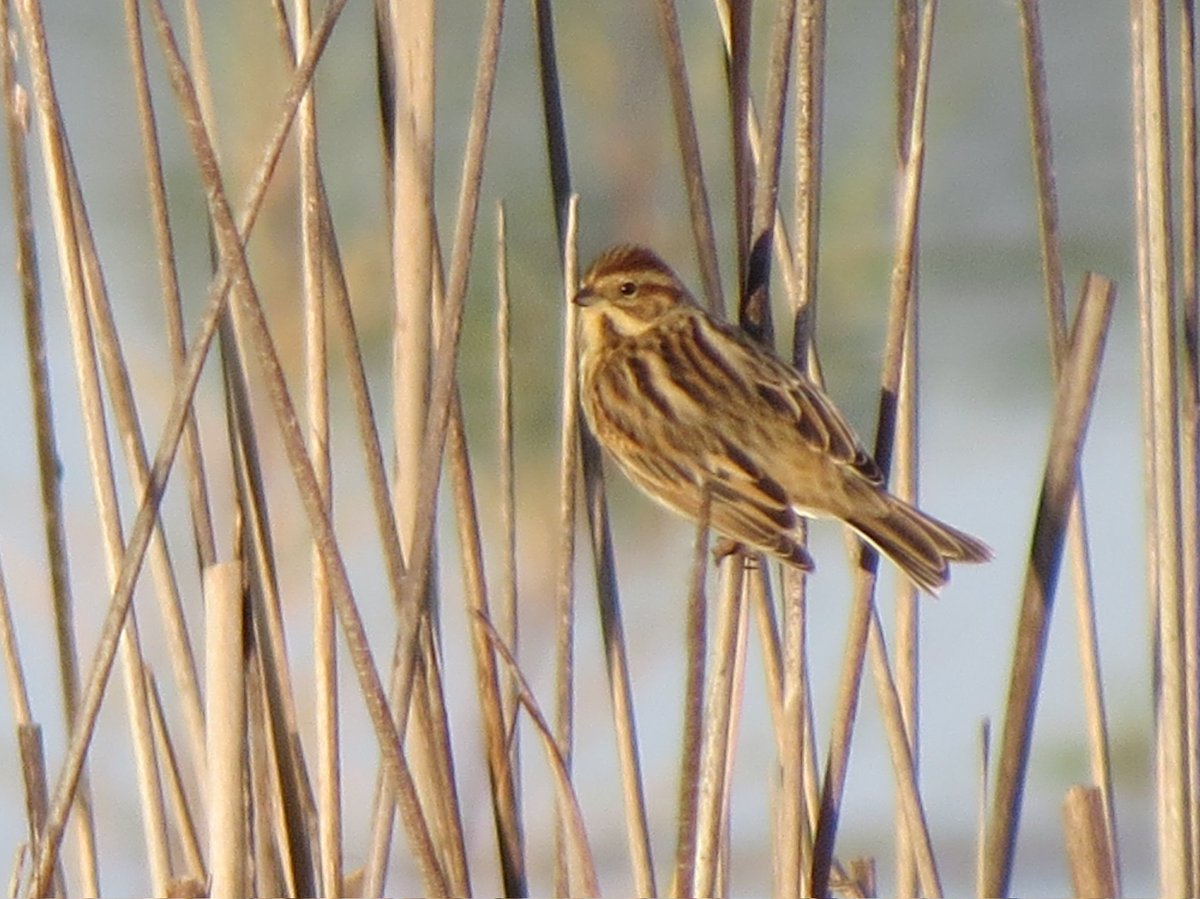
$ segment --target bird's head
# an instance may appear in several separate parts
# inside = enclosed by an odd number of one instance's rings
[[[691,307],[693,302],[687,290],[669,266],[651,250],[638,245],[621,245],[609,249],[596,258],[582,280],[581,287],[572,301],[583,309],[585,321],[602,322],[622,336],[634,336],[657,322],[664,316],[683,307]]]

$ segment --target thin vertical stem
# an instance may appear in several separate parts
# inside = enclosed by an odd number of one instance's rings
[[[1078,462],[1094,395],[1100,360],[1115,295],[1115,286],[1105,278],[1089,275],[1085,280],[1079,309],[1056,393],[1054,421],[1026,572],[1002,731],[995,793],[989,819],[984,877],[985,895],[1008,895],[1038,693],[1068,513],[1075,488]]]
[[[403,548],[411,559],[418,511],[417,488],[429,395],[432,322],[433,257],[434,71],[434,0],[389,0],[387,23],[393,54],[391,75],[393,110],[389,110],[391,131],[392,260],[395,307],[393,358],[394,401],[393,406],[397,469],[393,497]]]
[[[730,740],[737,666],[739,636],[748,566],[753,563],[739,552],[725,556],[721,566],[722,578],[720,602],[712,650],[713,660],[705,702],[704,731],[697,814],[696,841],[693,880],[686,895],[701,896],[717,895],[718,871],[725,840],[728,770],[731,754]]]
[[[1067,350],[1067,317],[1064,293],[1057,195],[1054,178],[1052,138],[1038,0],[1021,0],[1019,8],[1029,109],[1031,146],[1038,201],[1039,236],[1041,244],[1044,291],[1049,321],[1051,356],[1056,378]],[[1101,684],[1098,641],[1095,624],[1095,607],[1090,567],[1083,485],[1080,479],[1068,520],[1067,547],[1075,582],[1074,596],[1078,639],[1088,721],[1089,745],[1093,778],[1101,791],[1110,842],[1116,846],[1116,832],[1106,714]],[[1116,866],[1112,875],[1114,882],[1121,883],[1117,853],[1110,856]]]
[[[1157,555],[1159,683],[1156,698],[1157,791],[1160,834],[1160,891],[1165,895],[1186,895],[1191,883],[1190,825],[1183,629],[1184,622],[1180,528],[1179,419],[1175,327],[1174,240],[1172,224],[1170,143],[1166,77],[1165,12],[1162,0],[1147,0],[1139,5],[1142,24],[1140,65],[1144,76],[1144,125],[1140,136],[1145,145],[1148,294],[1141,299],[1148,307],[1152,427],[1155,464],[1154,494]]]
[[[38,896],[47,889],[58,854],[68,812],[80,787],[86,754],[110,672],[125,614],[155,525],[159,506],[205,358],[228,298],[233,264],[221,268],[211,285],[196,339],[190,345],[148,478],[148,483],[129,536],[119,575],[78,706],[75,723],[47,817],[44,838],[35,861],[29,892]],[[316,63],[347,0],[332,0],[313,36],[313,44],[302,60],[281,103],[280,114],[252,180],[252,190],[238,229],[238,244],[243,242],[255,220],[305,83],[311,78]],[[191,87],[176,51],[168,60],[177,88],[186,85],[185,93],[191,100],[185,118],[195,136],[203,130],[194,92],[186,92]],[[347,633],[365,686],[368,679],[369,652],[365,652],[360,622]],[[202,175],[213,176],[216,168],[210,145],[201,169]],[[376,708],[376,697],[368,688],[364,690],[369,708]],[[400,767],[398,754],[388,755],[385,743],[384,754]],[[164,16],[158,21],[169,32]],[[373,716],[373,724],[380,725],[380,718]]]
[[[689,217],[696,248],[705,300],[709,310],[716,315],[723,314],[725,307],[721,285],[713,226],[701,160],[697,128],[691,98],[674,0],[655,0],[679,147],[689,206]]]
[[[126,26],[142,140],[147,190],[150,201],[163,303],[168,351],[174,376],[180,375],[186,353],[183,318],[174,239],[171,231],[162,156],[147,72],[139,3],[135,0],[125,0]],[[185,430],[183,450],[192,514],[193,530],[200,571],[216,562],[216,547],[198,428],[194,415],[189,414]],[[185,7],[190,11],[195,4],[188,3]]]
[[[902,498],[915,503],[918,491],[917,474],[918,447],[917,442],[919,346],[917,320],[917,267],[914,262],[911,288],[913,295],[913,314],[909,316],[904,336],[905,347],[897,403],[896,455],[893,466],[891,490]],[[917,590],[908,579],[900,578],[896,586],[896,683],[915,776],[919,770],[920,734],[919,705],[919,611]],[[902,187],[909,162],[909,141],[916,98],[917,60],[919,56],[919,4],[914,0],[897,0],[896,116],[897,130],[897,184]],[[917,895],[918,866],[909,837],[910,831],[902,806],[896,810],[896,895],[904,897]]]
[[[693,881],[696,849],[697,813],[703,719],[703,699],[705,672],[707,605],[705,582],[708,558],[710,493],[706,489],[702,496],[698,528],[696,533],[685,620],[685,641],[686,667],[684,697],[684,720],[681,741],[680,781],[678,799],[675,865],[670,895],[683,896]]]
[[[1200,537],[1200,485],[1196,476],[1200,458],[1200,289],[1197,257],[1200,234],[1197,209],[1196,28],[1194,0],[1182,0],[1180,23],[1181,191],[1180,252],[1180,298],[1183,327],[1183,374],[1181,414],[1181,521],[1185,683],[1186,687],[1187,755],[1190,819],[1189,849],[1192,857],[1190,894],[1200,894],[1200,782],[1200,650]],[[1110,829],[1109,845],[1116,846],[1115,836]]]
[[[497,203],[497,294],[498,425],[500,500],[500,515],[503,538],[502,569],[499,589],[498,632],[515,660],[519,660],[519,631],[516,546],[516,512],[512,396],[511,301],[508,284],[506,219],[503,203]],[[500,784],[508,794],[498,796],[497,826],[500,833],[502,874],[507,895],[524,895],[527,891],[524,852],[524,836],[521,816],[520,735],[515,726],[517,691],[516,678],[508,671],[502,697],[497,700],[501,705],[503,727],[500,736],[512,735],[501,744],[504,751],[502,763],[507,781]]]
[[[874,457],[885,474],[890,469],[896,425],[896,404],[906,346],[904,338],[912,311],[912,283],[924,157],[925,113],[936,6],[935,0],[926,0],[922,16],[913,110],[907,145],[908,154],[897,226],[897,244],[893,266]],[[818,896],[827,891],[859,691],[863,663],[867,647],[870,621],[875,615],[873,598],[879,554],[864,542],[859,546],[859,562],[831,740],[814,839],[812,886]]]
[[[563,259],[565,304],[563,360],[561,377],[559,514],[558,523],[559,538],[555,595],[555,740],[566,771],[571,772],[574,734],[574,648],[575,592],[574,575],[579,446],[578,387],[578,343],[576,339],[577,306],[570,300],[578,284],[574,251],[577,228],[578,199],[573,196],[568,206],[564,238],[567,251]],[[568,889],[564,824],[560,821],[556,828],[555,893],[564,896]]]
[[[300,204],[305,346],[305,373],[308,450],[327,515],[332,515],[332,464],[329,449],[330,437],[326,310],[324,260],[315,95],[311,84],[303,97],[298,111],[297,133],[300,167]],[[311,548],[313,603],[313,659],[315,675],[317,735],[317,826],[321,895],[330,897],[342,895],[343,885],[340,763],[335,616],[327,580],[317,545]],[[294,0],[295,55],[302,55],[307,47],[311,28],[309,0]]]
[[[729,43],[726,58],[726,83],[729,106],[732,144],[733,226],[736,261],[739,321],[743,329],[765,343],[772,344],[769,315],[759,321],[764,310],[748,309],[747,273],[749,260],[754,193],[753,166],[747,134],[750,105],[749,71],[750,67],[750,44],[753,3],[717,0],[723,16],[728,22]]]
[[[27,367],[30,382],[38,471],[43,537],[46,546],[63,712],[68,729],[74,726],[79,706],[80,687],[78,654],[75,643],[73,604],[62,502],[61,479],[46,354],[45,331],[25,143],[28,127],[19,108],[13,42],[6,39],[0,47],[0,58],[10,181],[17,247],[16,270],[20,281]],[[91,793],[86,774],[81,769],[79,788],[75,801],[82,891],[99,891]],[[0,0],[0,34],[10,35],[9,0]],[[39,20],[29,23],[35,48],[44,43]],[[40,79],[41,59],[35,52],[27,50],[34,64],[33,75]]]
[[[210,779],[207,790],[212,805],[209,821],[209,843],[212,855],[212,882],[210,895],[214,897],[248,896],[246,818],[243,807],[244,761],[246,754],[246,679],[244,665],[242,568],[238,561],[215,565],[205,572],[208,749]]]
[[[797,0],[785,0],[779,4],[773,29],[768,74],[765,133],[761,142],[754,187],[743,303],[748,319],[758,325],[761,338],[773,345],[773,327],[770,313],[769,290],[774,233],[778,212],[779,171],[781,163],[786,103],[793,56]],[[753,107],[747,95],[745,120],[737,125],[746,132],[746,146],[751,150],[749,164],[754,165]]]
[[[564,117],[562,107],[554,33],[553,10],[550,0],[532,0],[533,25],[538,52],[538,72],[540,81],[543,118],[549,170],[560,256],[565,253],[567,244],[567,221],[572,192]]]

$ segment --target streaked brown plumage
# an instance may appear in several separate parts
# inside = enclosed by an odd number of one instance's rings
[[[947,580],[950,561],[982,562],[992,555],[984,543],[925,514],[884,490],[882,473],[828,397],[812,382],[731,326],[714,319],[701,309],[671,269],[653,252],[640,246],[617,246],[598,256],[585,276],[574,302],[581,307],[580,399],[592,431],[631,480],[657,501],[694,521],[699,517],[705,485],[710,492],[710,523],[714,530],[733,540],[754,546],[807,571],[813,562],[796,539],[797,515],[838,518],[886,554],[918,586],[935,593]]]

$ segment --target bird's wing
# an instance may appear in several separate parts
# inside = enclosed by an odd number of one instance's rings
[[[733,359],[756,397],[788,421],[797,436],[814,450],[831,461],[849,466],[872,484],[882,484],[882,472],[830,398],[816,385],[792,367],[752,342],[742,332],[727,325],[720,325],[721,334],[735,347],[727,347],[726,355]]]
[[[770,544],[769,536],[793,529],[796,521],[786,490],[750,453],[738,447],[739,436],[720,427],[721,409],[728,407],[730,384],[693,364],[678,343],[672,342],[653,351],[612,354],[604,365],[597,369],[583,396],[594,429],[630,479],[669,506],[693,518],[698,517],[704,486],[712,490],[713,526],[720,531],[760,546]],[[740,506],[738,513],[719,509],[725,506]]]
[[[797,526],[797,516],[782,485],[767,475],[731,445],[708,444],[702,452],[705,434],[696,433],[691,452],[678,451],[667,456],[633,441],[626,443],[623,451],[613,452],[622,468],[632,480],[665,505],[696,521],[702,514],[704,490],[709,494],[708,522],[713,529],[740,542],[763,548],[780,556],[801,559],[791,536]]]

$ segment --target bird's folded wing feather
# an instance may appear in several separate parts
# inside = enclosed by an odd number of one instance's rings
[[[848,465],[873,484],[882,484],[882,473],[842,415],[822,390],[793,368],[749,342],[748,338],[730,328],[725,334],[740,347],[736,357],[756,396],[791,422],[798,437],[831,461]]]

